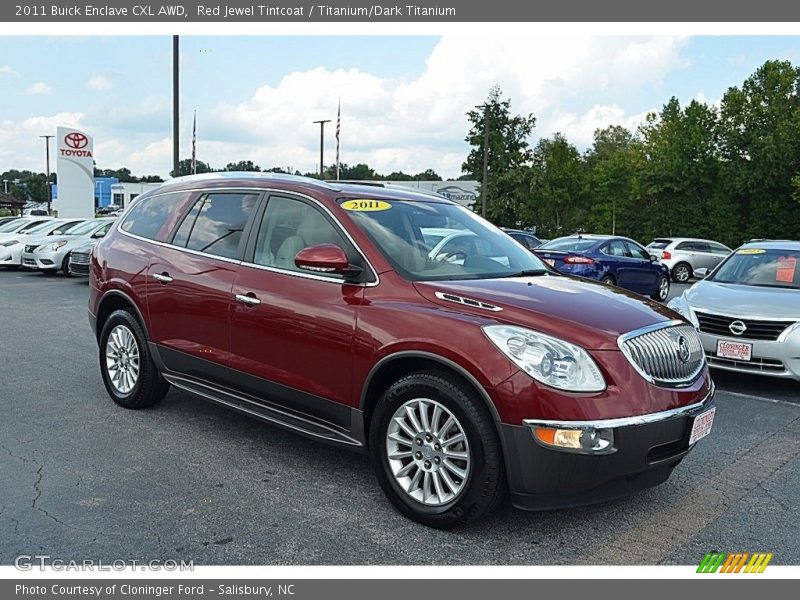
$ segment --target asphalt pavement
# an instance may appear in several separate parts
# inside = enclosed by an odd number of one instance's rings
[[[394,511],[379,489],[365,456],[323,445],[246,418],[174,390],[154,409],[129,412],[114,405],[104,390],[98,369],[97,348],[86,318],[87,281],[15,271],[0,271],[0,474],[0,564],[12,564],[18,554],[45,554],[66,560],[181,559],[203,564],[697,564],[709,550],[774,552],[773,564],[800,564],[800,383],[717,374],[717,413],[713,432],[687,457],[665,484],[631,497],[591,507],[528,514],[506,506],[477,525],[451,532],[435,531],[409,521]]]

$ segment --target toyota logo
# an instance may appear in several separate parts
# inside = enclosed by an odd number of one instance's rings
[[[739,336],[743,335],[747,331],[747,327],[744,322],[740,320],[736,320],[729,324],[729,329],[733,335]]]
[[[87,146],[89,141],[87,136],[81,133],[73,132],[66,135],[64,139],[65,144],[71,148],[76,149],[81,149]]]
[[[677,340],[678,348],[678,358],[684,363],[688,362],[690,355],[690,350],[689,346],[688,341],[683,335],[680,335]]]

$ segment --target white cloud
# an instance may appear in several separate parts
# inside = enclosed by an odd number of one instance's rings
[[[348,163],[367,162],[379,171],[437,169],[443,175],[457,176],[467,150],[463,140],[467,132],[466,112],[485,98],[489,87],[499,83],[515,112],[536,114],[538,121],[535,137],[563,130],[573,142],[582,145],[590,143],[593,130],[613,123],[638,125],[641,115],[626,115],[621,106],[595,106],[585,114],[569,113],[561,105],[575,101],[582,104],[604,89],[608,95],[623,89],[626,96],[644,87],[659,83],[669,72],[686,64],[680,55],[684,38],[670,37],[634,38],[607,37],[541,38],[485,38],[444,36],[429,56],[424,73],[416,79],[384,78],[355,69],[328,70],[322,67],[286,75],[276,86],[260,86],[249,99],[235,104],[218,104],[209,115],[200,115],[199,120],[211,123],[199,134],[229,142],[238,141],[239,150],[263,166],[291,164],[301,170],[313,170],[318,154],[319,130],[310,122],[320,118],[335,118],[337,98],[342,97],[342,160]],[[200,155],[215,166],[234,158],[218,154],[208,145]],[[327,162],[333,162],[333,127],[327,129]]]
[[[628,98],[661,82],[669,73],[688,64],[681,55],[686,39],[678,37],[533,37],[529,36],[485,37],[446,35],[441,38],[427,59],[422,73],[416,77],[387,77],[353,68],[328,69],[323,67],[288,73],[274,85],[260,85],[253,71],[254,89],[249,98],[219,103],[198,112],[198,158],[219,168],[234,160],[252,160],[263,167],[282,166],[304,171],[316,170],[319,153],[319,128],[311,122],[321,118],[335,119],[338,98],[342,97],[342,161],[351,164],[366,162],[379,171],[417,172],[430,167],[445,176],[457,177],[468,150],[464,138],[469,128],[465,113],[484,99],[491,85],[499,84],[517,113],[532,113],[538,118],[533,140],[560,130],[579,147],[590,144],[594,129],[616,123],[634,128],[643,117],[623,109]],[[56,124],[83,126],[96,137],[96,160],[101,168],[127,166],[137,173],[169,173],[172,161],[169,98],[132,96],[111,110],[96,108],[88,115],[73,114],[71,123],[65,114],[27,119],[43,132],[52,131]],[[191,113],[187,108],[181,116],[181,157],[190,156]],[[334,121],[326,127],[326,163],[334,161]],[[112,83],[106,76],[94,75],[85,84],[102,92]],[[27,142],[17,150],[7,150],[24,161],[36,161],[41,151],[27,154]],[[0,125],[3,132],[18,131],[20,124]]]
[[[27,89],[27,93],[31,95],[46,95],[51,93],[52,89],[49,85],[44,82],[36,82]]]
[[[18,76],[18,73],[9,65],[2,65],[4,66],[0,66],[0,75],[3,75]]]
[[[110,79],[102,75],[94,75],[87,80],[86,85],[89,88],[98,91],[105,91],[109,90],[114,86]]]

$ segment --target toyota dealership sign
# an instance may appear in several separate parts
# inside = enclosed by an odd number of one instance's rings
[[[93,138],[84,132],[70,128],[60,127],[57,130],[57,158],[58,196],[55,208],[57,208],[59,217],[66,217],[93,218],[95,206],[94,193],[94,175]]]

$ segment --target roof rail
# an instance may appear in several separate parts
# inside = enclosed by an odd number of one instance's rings
[[[248,178],[257,179],[271,179],[277,181],[284,181],[303,182],[312,185],[319,185],[333,190],[337,189],[328,182],[322,180],[309,177],[280,173],[255,171],[218,171],[206,173],[181,176],[172,178],[166,181],[166,184],[204,181],[227,178],[228,179],[244,179]]]
[[[333,184],[363,185],[365,186],[380,187],[386,187],[385,183],[374,181],[350,180],[324,180],[326,183]]]

